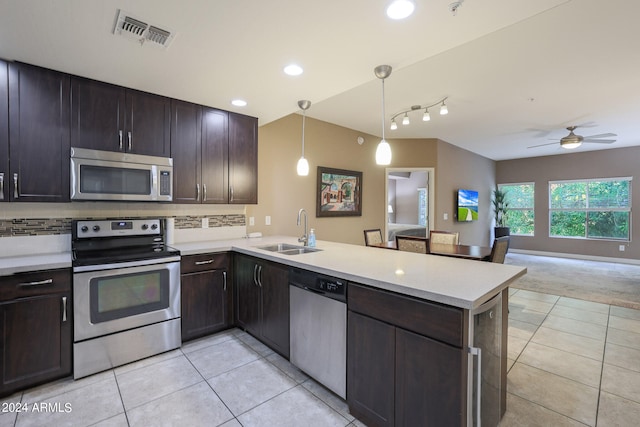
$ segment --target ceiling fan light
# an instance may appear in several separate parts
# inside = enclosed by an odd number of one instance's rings
[[[396,130],[398,127],[396,121],[395,123],[395,119],[392,119],[390,127],[391,130]]]
[[[402,123],[404,125],[408,125],[410,124],[410,120],[406,112],[403,118]]]
[[[392,156],[391,148],[387,141],[383,139],[378,145],[376,151],[376,164],[381,165],[390,165]]]
[[[297,166],[297,174],[300,176],[308,176],[309,172],[309,164],[307,160],[303,155],[298,161]]]
[[[582,145],[582,142],[580,141],[561,141],[561,147],[567,149],[573,149],[577,148]]]
[[[448,109],[446,105],[443,100],[443,102],[440,108],[440,115],[444,115],[448,114]]]
[[[431,120],[430,116],[430,112],[429,114],[428,109],[425,109],[422,120],[426,122]]]

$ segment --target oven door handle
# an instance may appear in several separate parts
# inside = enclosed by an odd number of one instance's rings
[[[107,264],[96,265],[76,266],[72,268],[74,273],[94,271],[99,271],[103,270],[124,268],[144,266],[160,264],[164,264],[172,262],[180,262],[180,256],[170,256],[172,257],[167,257],[144,260],[140,260],[127,262]]]

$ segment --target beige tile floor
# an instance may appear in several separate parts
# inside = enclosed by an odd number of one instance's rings
[[[349,413],[346,403],[326,390],[248,334],[235,329],[186,344],[180,349],[78,380],[65,379],[16,394],[1,401],[0,426],[225,426],[362,426]],[[636,426],[640,417],[640,311],[512,288],[510,298],[508,360],[508,410],[500,426]],[[5,412],[17,404],[28,404],[29,412]],[[33,412],[33,406],[47,404],[41,412]]]
[[[509,307],[508,358],[509,363],[507,412],[499,426],[635,426],[640,424],[640,310],[636,310],[524,290],[510,289]]]

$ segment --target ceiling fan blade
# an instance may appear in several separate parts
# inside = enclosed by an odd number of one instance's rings
[[[552,145],[556,145],[559,143],[557,142],[552,142],[554,143],[549,143],[537,145],[526,147],[529,148],[535,148],[545,146]]]
[[[604,133],[602,134],[592,135],[586,136],[584,137],[585,141],[586,139],[603,138],[613,137],[617,136],[616,134],[612,133]]]
[[[617,140],[613,140],[595,139],[586,139],[586,138],[581,142],[586,143],[601,143],[608,144],[613,143]]]

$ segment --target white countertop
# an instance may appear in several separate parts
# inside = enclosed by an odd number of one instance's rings
[[[258,257],[283,264],[337,277],[351,281],[466,309],[474,309],[508,286],[515,280],[526,273],[525,267],[451,258],[442,256],[420,254],[318,240],[317,247],[320,251],[295,255],[286,255],[259,249],[259,246],[281,243],[299,244],[295,238],[284,235],[258,238],[208,241],[188,243],[178,243],[171,245],[180,250],[182,255],[187,255],[210,252],[233,251]],[[28,256],[0,257],[0,275],[8,275],[21,272],[71,267],[71,253],[64,252],[57,254],[43,254]]]
[[[525,267],[462,259],[433,255],[427,255],[318,240],[316,248],[322,251],[295,255],[286,255],[259,249],[260,246],[278,243],[299,244],[295,238],[283,236],[208,242],[173,244],[184,255],[202,253],[208,251],[225,251],[230,250],[297,267],[388,290],[466,309],[474,309],[494,296],[518,278],[527,272]]]
[[[4,257],[0,257],[0,276],[10,275],[17,273],[44,270],[63,268],[67,268],[71,267],[72,257],[70,252],[60,252],[62,253],[43,254],[27,255]]]

